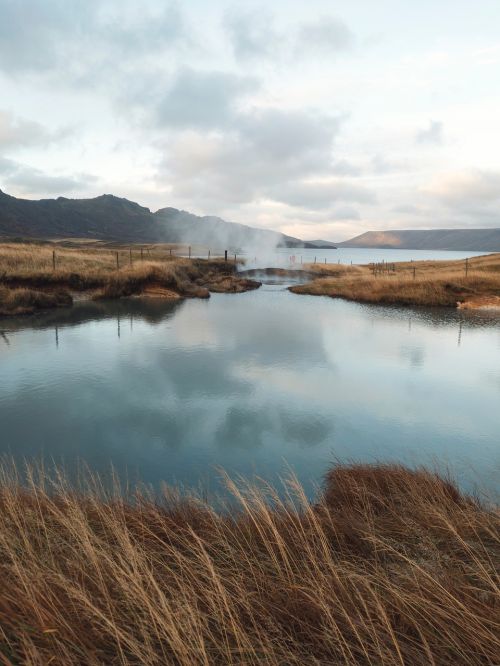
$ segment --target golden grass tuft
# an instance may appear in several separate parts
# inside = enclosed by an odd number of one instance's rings
[[[0,284],[0,315],[7,316],[25,314],[30,314],[40,309],[47,309],[59,307],[67,307],[72,305],[73,300],[70,294],[64,290],[58,289],[50,293],[25,288],[13,289],[4,288]]]
[[[4,466],[0,474],[0,653],[5,664],[273,664],[497,665],[500,652],[500,511],[461,494],[453,484],[426,470],[411,471],[398,466],[357,466],[333,468],[327,476],[325,490],[315,505],[307,501],[300,486],[291,480],[285,501],[272,488],[228,483],[238,507],[220,514],[203,502],[167,491],[159,501],[137,493],[132,502],[98,492],[72,492],[61,478],[54,484],[30,471],[27,484],[21,486],[14,471]]]

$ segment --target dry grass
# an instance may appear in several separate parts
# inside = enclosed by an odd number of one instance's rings
[[[182,664],[300,664],[473,665],[497,664],[500,651],[500,512],[460,494],[454,485],[424,470],[412,472],[400,467],[337,467],[328,474],[324,496],[314,505],[307,502],[299,486],[291,482],[287,501],[279,500],[274,490],[230,486],[240,507],[222,515],[198,500],[181,498],[166,492],[161,503],[136,494],[133,503],[95,493],[78,494],[67,489],[63,480],[53,485],[31,473],[27,486],[21,487],[10,468],[2,470],[0,486],[0,650],[4,664]]]
[[[344,272],[339,272],[340,266],[333,265],[331,275],[325,277],[323,271],[328,268],[320,265],[316,270],[323,276],[306,284],[289,287],[295,293],[339,297],[362,302],[430,306],[456,306],[458,302],[477,303],[482,306],[488,303],[495,304],[500,296],[500,254],[468,259],[467,276],[464,261],[439,262],[435,261],[415,262],[405,262],[376,267],[344,267]]]
[[[93,298],[117,298],[145,293],[175,297],[193,297],[208,298],[211,284],[216,285],[218,290],[223,290],[223,285],[219,285],[221,275],[226,277],[228,291],[244,290],[244,285],[231,284],[231,277],[235,269],[234,262],[225,262],[221,259],[206,260],[181,258],[171,254],[169,247],[159,246],[128,248],[116,246],[112,248],[94,243],[81,244],[29,243],[2,243],[0,247],[0,284],[3,288],[3,301],[14,301],[23,287],[25,298],[31,290],[31,299],[35,307],[38,298],[41,307],[54,297],[55,292],[65,289],[75,292],[92,292]]]
[[[6,316],[26,314],[30,314],[40,309],[48,309],[60,307],[67,307],[72,305],[73,300],[70,294],[63,290],[56,290],[52,293],[48,293],[30,289],[23,288],[15,289],[10,289],[0,286],[0,316]]]

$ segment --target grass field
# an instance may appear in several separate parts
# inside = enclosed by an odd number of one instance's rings
[[[289,287],[292,292],[299,294],[321,295],[344,298],[361,302],[431,306],[489,307],[500,307],[500,254],[472,258],[467,261],[427,261],[365,266],[352,266],[311,264],[304,267],[319,274],[317,278],[305,284]]]
[[[497,665],[500,652],[500,510],[461,494],[453,484],[427,471],[388,466],[336,467],[328,474],[324,493],[314,505],[307,500],[296,482],[289,482],[287,500],[280,500],[273,488],[228,483],[239,508],[220,514],[198,499],[183,498],[168,490],[160,501],[136,494],[132,502],[94,490],[80,494],[68,488],[63,478],[52,484],[41,473],[28,473],[29,482],[21,486],[12,468],[4,465],[0,477],[0,661],[4,664],[180,664],[244,664],[451,665]]]
[[[222,258],[201,259],[180,257],[175,253],[188,248],[161,245],[134,247],[111,246],[94,243],[12,243],[0,243],[0,314],[20,314],[32,312],[38,309],[71,304],[71,294],[77,292],[89,292],[92,298],[117,298],[139,294],[168,298],[190,297],[207,298],[210,290],[236,292],[257,287],[260,283],[236,279],[234,260],[226,262]]]

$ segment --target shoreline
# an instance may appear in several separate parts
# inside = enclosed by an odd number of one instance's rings
[[[91,300],[114,299],[125,297],[157,298],[172,300],[183,298],[209,298],[211,293],[240,293],[259,288],[262,283],[237,275],[237,263],[220,259],[207,260],[197,258],[189,259],[172,256],[168,250],[159,248],[146,255],[141,248],[102,249],[58,246],[56,251],[53,244],[38,245],[0,244],[0,316],[28,315],[52,308],[71,307],[75,299],[87,298]]]
[[[325,296],[335,298],[341,298],[355,302],[388,305],[433,307],[437,306],[467,309],[479,309],[500,310],[500,254],[490,254],[464,260],[438,261],[434,260],[353,266],[309,264],[306,269],[316,271],[317,277],[305,284],[293,285],[288,288],[292,293],[302,295]]]
[[[0,243],[0,317],[28,315],[51,308],[71,307],[74,300],[118,299],[124,297],[153,298],[175,300],[183,298],[209,298],[211,293],[240,293],[260,288],[263,279],[271,277],[299,279],[302,283],[289,286],[289,292],[300,295],[321,295],[363,303],[406,306],[447,307],[500,311],[500,254],[483,255],[463,260],[430,260],[362,265],[324,264],[305,264],[295,268],[268,267],[237,270],[242,261],[175,257],[168,248],[134,248],[116,247],[103,249],[82,245],[69,247],[48,242],[43,244]]]

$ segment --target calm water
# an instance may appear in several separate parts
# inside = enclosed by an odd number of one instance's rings
[[[341,247],[335,250],[314,249],[280,248],[268,254],[256,250],[245,255],[248,267],[257,266],[267,266],[271,265],[286,266],[290,265],[290,258],[294,257],[294,264],[313,262],[323,263],[326,259],[326,263],[361,264],[375,263],[384,261],[388,263],[401,261],[422,260],[456,260],[488,254],[484,252],[433,251],[365,248],[353,248]]]
[[[118,301],[107,304],[79,303],[74,308],[29,319],[2,320],[0,342],[0,451],[20,459],[35,457],[62,462],[71,470],[81,460],[102,473],[112,464],[123,478],[159,484],[161,480],[217,490],[218,467],[247,476],[258,474],[272,481],[292,469],[310,491],[334,460],[397,461],[411,464],[428,463],[450,468],[466,488],[478,486],[498,491],[500,469],[500,315],[443,310],[415,310],[362,305],[324,298],[291,295],[281,286],[268,285],[255,292],[239,295],[213,295],[209,301],[192,300],[179,303]]]

